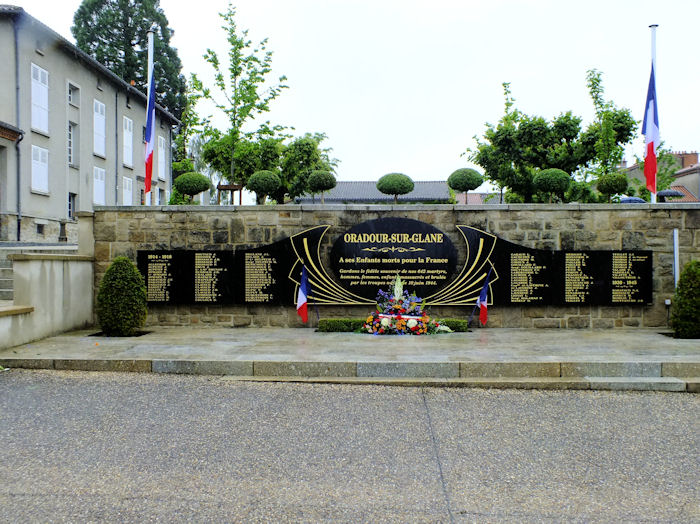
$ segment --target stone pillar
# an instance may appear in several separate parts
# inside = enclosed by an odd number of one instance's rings
[[[85,256],[94,257],[94,248],[95,244],[94,237],[94,213],[92,212],[83,211],[77,213],[78,223],[78,254]]]

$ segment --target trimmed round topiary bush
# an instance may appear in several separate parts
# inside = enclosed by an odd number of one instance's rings
[[[132,262],[127,258],[122,256],[114,259],[110,265],[101,281],[97,297],[97,313],[101,329],[106,336],[132,336],[136,330],[144,325],[147,314],[147,299],[145,282],[142,276]]]
[[[256,193],[256,199],[258,204],[263,204],[266,196],[276,191],[280,187],[281,183],[279,176],[275,172],[267,170],[262,170],[254,173],[249,179],[246,186],[248,189]]]
[[[189,196],[190,201],[193,196],[209,189],[211,185],[209,178],[199,173],[193,172],[189,172],[181,175],[174,180],[173,186],[180,194]]]
[[[414,190],[414,182],[407,175],[399,173],[390,173],[380,178],[377,183],[376,186],[379,191],[385,194],[394,196],[394,203],[397,204],[398,195],[401,195],[409,193]]]
[[[455,171],[448,177],[447,184],[453,191],[468,193],[469,190],[474,190],[480,186],[483,182],[483,176],[475,170],[470,168],[462,168]]]
[[[681,274],[674,295],[671,317],[671,323],[674,330],[674,336],[678,338],[700,338],[700,261],[694,260],[686,265]]]
[[[324,192],[328,190],[333,189],[336,185],[336,180],[333,174],[328,171],[316,170],[311,173],[308,180],[308,185],[309,189],[312,194],[321,193],[321,203],[324,204]]]
[[[600,177],[596,184],[598,191],[606,197],[609,202],[613,195],[625,193],[628,188],[628,181],[626,175],[619,173],[610,173]]]
[[[570,186],[571,178],[568,173],[560,169],[555,168],[551,168],[540,171],[533,177],[533,185],[537,191],[548,197],[550,203],[552,201],[552,197],[557,196],[559,200],[563,200],[564,194]]]

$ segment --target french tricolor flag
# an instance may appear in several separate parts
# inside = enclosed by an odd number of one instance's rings
[[[297,302],[296,309],[297,307],[297,313],[301,318],[304,323],[306,323],[308,319],[307,303],[308,289],[308,277],[306,268],[302,265],[302,272],[300,284],[298,289]]]
[[[477,299],[476,306],[479,307],[479,320],[482,325],[485,325],[488,319],[487,302],[488,289],[491,271],[490,269],[487,275],[486,280],[479,296]]]
[[[654,63],[652,62],[651,72],[646,102],[642,133],[645,136],[646,148],[644,170],[646,181],[646,187],[652,194],[656,193],[657,159],[656,152],[659,146],[660,137],[659,132],[659,125],[655,84],[655,76]]]
[[[153,67],[149,72],[150,80],[148,90],[147,120],[146,129],[145,171],[145,194],[149,193],[151,188],[153,161],[153,154],[155,138],[155,93]]]

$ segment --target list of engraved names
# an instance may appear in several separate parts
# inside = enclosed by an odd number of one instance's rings
[[[537,282],[537,278],[542,272],[546,270],[545,266],[536,263],[534,255],[528,253],[520,252],[511,254],[510,260],[511,264],[510,272],[511,282],[511,303],[534,303],[543,301],[544,297],[541,293],[542,289],[547,287],[547,283]]]
[[[274,268],[276,261],[269,253],[245,253],[245,302],[261,303],[270,302],[274,298],[270,288],[276,281],[274,277]]]
[[[219,280],[219,275],[227,269],[220,266],[221,261],[218,255],[212,252],[200,252],[195,253],[194,266],[194,298],[195,302],[216,302],[220,296],[218,284]]]
[[[171,263],[173,254],[148,254],[147,277],[147,300],[150,302],[167,302],[170,298],[170,287],[172,283]]]

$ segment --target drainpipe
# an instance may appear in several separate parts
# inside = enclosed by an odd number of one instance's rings
[[[20,149],[19,145],[23,138],[22,132],[19,137],[15,142],[16,156],[16,185],[17,227],[17,241],[21,240],[21,223],[22,219],[21,210],[21,188]],[[20,96],[19,65],[18,36],[17,18],[13,17],[14,48],[15,54],[15,74],[16,106],[16,127],[21,130],[20,121]]]
[[[118,204],[118,193],[119,171],[119,165],[118,130],[118,89],[115,89],[115,120],[114,124],[115,128],[115,198],[114,205],[117,206]]]

